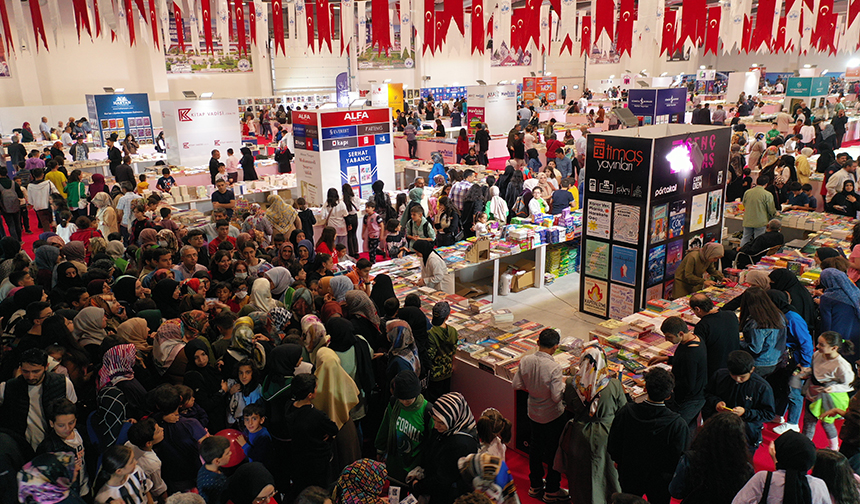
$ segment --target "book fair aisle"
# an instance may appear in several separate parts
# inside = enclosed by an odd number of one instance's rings
[[[222,0],[176,1],[0,0],[0,504],[424,504],[804,503],[860,503],[860,401],[860,189],[860,22],[854,2],[694,2],[527,0],[362,1]],[[86,79],[58,73],[86,67]]]

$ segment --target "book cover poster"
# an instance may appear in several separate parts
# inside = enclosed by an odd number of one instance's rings
[[[706,227],[717,225],[720,221],[720,209],[722,205],[722,190],[715,190],[708,193],[708,201],[707,214]]]
[[[673,279],[666,282],[664,288],[664,299],[673,299],[673,295],[674,279]]]
[[[667,215],[668,205],[663,204],[652,208],[651,225],[651,237],[650,241],[652,244],[666,240],[667,232]]]
[[[607,282],[586,277],[584,280],[585,290],[583,298],[583,311],[603,317],[606,317],[607,309]]]
[[[612,245],[611,275],[611,281],[635,286],[636,282],[637,258],[637,250],[630,248],[616,245]]]
[[[640,207],[631,205],[616,204],[614,215],[613,240],[638,245],[639,241],[640,217]]]
[[[666,255],[666,245],[660,245],[650,249],[648,256],[647,277],[647,285],[651,285],[662,282],[664,277],[664,267]]]
[[[671,203],[670,206],[669,215],[668,238],[670,239],[682,236],[686,220],[686,200],[680,200]]]
[[[665,277],[673,277],[683,257],[683,240],[678,240],[667,243]]]
[[[588,236],[606,239],[610,239],[610,229],[611,221],[612,203],[609,202],[591,199],[588,203],[586,228],[586,232]]]
[[[645,295],[645,303],[652,300],[657,299],[662,299],[663,295],[663,284],[659,284],[651,287],[646,290]]]
[[[607,280],[609,268],[609,244],[595,240],[586,240],[586,253],[584,263],[584,274],[597,277]]]
[[[635,292],[633,288],[613,284],[610,286],[609,307],[609,317],[615,319],[619,320],[632,314],[635,312],[634,306]]]
[[[700,233],[701,234],[692,235],[688,241],[687,250],[691,250],[700,248],[706,243],[704,234]]]
[[[705,216],[708,194],[703,192],[702,194],[694,195],[692,201],[690,220],[690,226],[689,228],[691,232],[705,228]]]

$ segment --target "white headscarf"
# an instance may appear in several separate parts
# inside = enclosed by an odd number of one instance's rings
[[[490,201],[490,211],[496,220],[506,222],[509,211],[506,201],[499,196],[500,191],[498,186],[493,185],[490,189],[491,200]]]
[[[272,298],[271,289],[271,284],[267,278],[258,278],[253,283],[250,296],[250,303],[261,311],[267,312],[276,307],[278,302]]]

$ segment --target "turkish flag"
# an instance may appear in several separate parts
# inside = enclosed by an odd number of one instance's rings
[[[836,45],[836,26],[838,19],[838,15],[832,11],[825,19],[825,23],[823,28],[819,34],[819,51],[821,52],[827,50],[830,55],[835,55],[837,50]]]
[[[151,30],[152,32],[153,42],[155,46],[160,49],[159,32],[158,34],[157,21],[158,17],[155,6],[155,0],[149,0],[149,7],[148,11]],[[84,12],[84,19],[87,19],[86,12]]]
[[[484,52],[484,19],[483,0],[473,0],[472,4],[471,21],[471,54],[474,54],[477,50],[482,55]]]
[[[541,0],[526,0],[525,11],[523,19],[524,28],[523,39],[523,49],[525,50],[530,42],[533,41],[536,47],[540,50],[540,12]]]
[[[372,25],[373,43],[378,44],[378,51],[387,53],[390,49],[392,45],[390,35],[390,30],[389,9],[388,0],[372,0]]]
[[[256,21],[256,12],[254,2],[255,1],[251,0],[248,4],[249,14],[249,27],[250,35],[252,43],[256,46],[257,44]]]
[[[282,0],[272,0],[272,15],[273,31],[275,46],[275,55],[280,46],[281,54],[285,54],[285,42],[282,3]]]
[[[677,12],[668,8],[664,9],[664,20],[662,38],[662,45],[660,54],[661,56],[666,52],[670,57],[675,53],[676,37],[675,27]]]
[[[12,54],[14,51],[14,44],[11,31],[9,17],[7,9],[6,2],[2,0],[0,0],[0,22],[2,22],[2,26],[4,34],[4,37],[6,41],[6,46],[10,49],[5,54]]]
[[[525,20],[526,14],[526,8],[522,8],[518,9],[512,9],[511,30],[511,49],[515,51],[520,49],[524,49],[527,43],[527,30]]]
[[[623,55],[626,52],[629,57],[631,55],[633,40],[633,24],[636,16],[634,0],[620,0],[619,11],[619,19],[617,27],[616,41],[616,45],[619,55]]]
[[[751,20],[748,15],[744,15],[744,19],[742,39],[742,49],[745,53],[749,53],[751,41]]]
[[[444,15],[440,17],[436,17],[435,22],[435,31],[434,48],[436,52],[441,51],[442,47],[446,40],[451,18],[448,16]]]
[[[772,50],[775,53],[780,51],[785,52],[786,48],[785,46],[786,42],[786,17],[782,15],[779,20],[778,28],[776,38]]]
[[[243,0],[235,0],[234,6],[236,23],[236,30],[238,41],[238,50],[240,54],[247,54],[248,50],[246,35],[244,16],[244,9]]]
[[[135,14],[134,16],[131,0],[125,0],[125,4],[124,7],[126,16],[126,20],[130,39],[130,46],[134,45],[136,41],[135,34]],[[30,1],[31,9],[34,3],[38,5],[38,1]],[[203,1],[208,3],[208,0],[203,0]],[[206,17],[204,12],[204,21]],[[35,27],[35,21],[34,24]]]
[[[833,35],[835,35],[835,30],[831,30],[830,26],[831,22],[831,14],[833,14],[833,0],[820,0],[816,25],[812,33],[811,45],[820,51],[824,50],[829,40],[832,44]]]
[[[562,3],[561,0],[549,0],[551,6],[555,11],[558,16],[560,16],[562,7]]]
[[[688,38],[693,46],[699,46],[705,35],[705,28],[707,12],[706,0],[683,0],[683,6],[680,35],[676,45],[679,47],[683,45]]]
[[[88,33],[92,36],[88,15],[86,9],[86,0],[72,0],[76,29],[79,42],[82,28],[85,27]],[[5,4],[1,9],[5,10]]]
[[[750,48],[754,51],[759,50],[764,43],[770,50],[773,45],[772,35],[773,31],[774,13],[776,10],[776,0],[759,0],[758,4],[755,27],[752,36]]]
[[[306,28],[306,34],[307,44],[311,51],[315,53],[315,35],[314,20],[313,5],[306,2],[304,7]]]
[[[444,0],[444,7],[445,17],[452,20],[456,23],[461,34],[465,35],[465,26],[464,17],[463,0]],[[450,20],[448,24],[450,25]]]
[[[719,5],[708,7],[707,25],[705,39],[705,49],[704,54],[707,54],[709,51],[716,55],[719,47],[719,33],[722,7]]]
[[[184,30],[180,6],[175,2],[173,2],[173,12],[174,20],[176,28],[177,39],[177,43],[181,52],[184,54],[185,53]]]
[[[591,33],[592,27],[591,29],[592,19],[590,15],[588,16],[583,16],[582,20],[581,37],[581,57],[583,54],[590,55],[591,45],[592,44]]]
[[[212,30],[211,7],[210,0],[201,0],[201,6],[203,19],[205,44],[206,51],[212,53],[214,52],[214,48]],[[194,26],[192,29],[196,29]]]
[[[318,36],[320,50],[322,50],[323,43],[327,44],[330,52],[332,52],[330,24],[330,12],[328,0],[316,0],[316,8]]]
[[[143,3],[144,0],[135,0],[136,6],[137,4],[138,10],[141,14],[142,13],[146,12],[146,10]]]
[[[424,0],[424,20],[423,43],[423,51],[426,55],[427,50],[430,49],[431,54],[435,52],[434,39],[435,41],[435,4],[434,0]]]
[[[611,41],[614,32],[613,28],[614,12],[614,4],[613,0],[593,0],[594,10],[595,34],[594,41],[598,40],[604,31]]]
[[[98,0],[93,0],[93,16],[95,24],[96,37],[99,37],[101,33],[101,24],[100,13],[98,4]],[[5,2],[0,2],[1,4]]]

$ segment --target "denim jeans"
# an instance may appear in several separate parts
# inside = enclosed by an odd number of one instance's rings
[[[796,388],[790,387],[788,396],[787,423],[791,424],[798,425],[803,411],[803,399],[800,388]]]
[[[743,237],[739,246],[742,247],[755,238],[765,233],[766,229],[766,226],[753,228],[751,227],[743,227]]]

